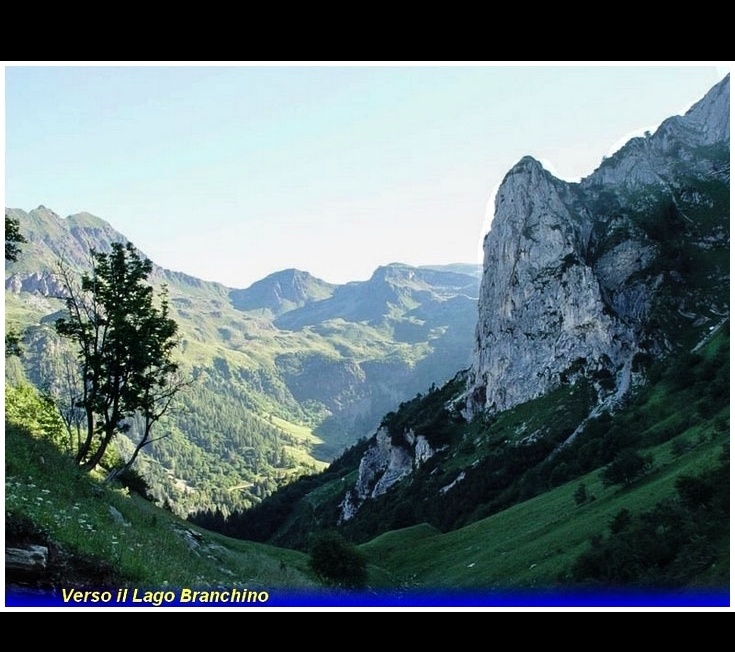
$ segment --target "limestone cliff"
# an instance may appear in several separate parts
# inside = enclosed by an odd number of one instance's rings
[[[394,443],[387,428],[381,426],[374,437],[372,443],[360,462],[358,480],[354,488],[346,494],[340,506],[342,520],[346,521],[353,517],[360,505],[368,498],[374,498],[383,494],[397,482],[408,475],[418,466],[432,456],[435,452],[424,436],[416,436],[413,431],[406,431],[398,444]]]
[[[725,212],[713,220],[710,209],[717,200],[711,194],[729,192],[729,76],[683,116],[670,118],[652,135],[633,139],[581,183],[566,183],[555,178],[527,156],[508,172],[496,196],[494,220],[484,242],[484,270],[480,294],[474,358],[468,381],[466,416],[502,411],[582,376],[595,381],[600,400],[623,395],[635,380],[636,361],[672,349],[672,330],[689,326],[708,327],[720,320],[728,309],[725,291],[730,274],[721,257],[700,255],[706,250],[724,252],[729,245],[729,215]],[[715,292],[695,278],[707,272]],[[712,265],[711,269],[692,269],[699,265]]]
[[[474,351],[459,409],[467,420],[496,414],[581,379],[592,385],[598,406],[614,407],[638,382],[644,382],[648,364],[681,347],[692,346],[729,315],[729,75],[684,115],[666,119],[655,133],[631,140],[580,183],[568,183],[554,177],[531,157],[524,157],[507,173],[496,195],[494,217],[484,241],[484,259]],[[342,502],[342,520],[349,520],[364,501],[385,491],[406,477],[420,463],[417,448],[407,429],[398,445],[382,430],[373,437],[360,466],[358,481]]]

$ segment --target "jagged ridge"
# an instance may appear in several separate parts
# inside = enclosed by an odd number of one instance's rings
[[[729,75],[683,116],[668,118],[654,134],[632,140],[580,183],[567,183],[554,177],[533,157],[523,157],[507,174],[495,197],[495,216],[484,242],[484,264],[480,293],[474,355],[461,401],[461,413],[467,420],[495,415],[584,378],[595,392],[588,417],[620,403],[633,387],[644,382],[648,363],[696,342],[728,318],[729,308]],[[396,442],[381,428],[371,441],[362,459],[356,484],[343,498],[340,519],[350,521],[365,501],[380,495],[409,475],[434,453],[408,428]]]
[[[673,348],[668,329],[657,330],[652,322],[658,308],[664,305],[692,315],[699,328],[711,327],[727,313],[727,297],[717,292],[706,310],[696,309],[691,300],[673,302],[671,285],[681,279],[683,266],[706,262],[671,240],[684,238],[693,249],[727,250],[726,213],[716,225],[696,220],[697,207],[716,201],[703,195],[702,184],[719,183],[723,188],[729,184],[729,75],[683,116],[668,118],[654,134],[632,140],[578,185],[557,180],[536,161],[526,156],[507,174],[496,196],[494,221],[484,243],[485,255],[474,360],[468,386],[467,415],[500,411],[542,395],[575,373],[598,378],[599,398],[623,395],[636,380],[634,373],[636,355],[658,355]],[[723,285],[729,278],[726,268],[711,270]]]

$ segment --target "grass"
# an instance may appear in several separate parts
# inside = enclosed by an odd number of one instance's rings
[[[184,587],[212,590],[246,589],[252,591],[283,592],[304,591],[310,596],[328,595],[310,571],[307,553],[225,537],[197,527],[121,488],[104,485],[100,478],[82,472],[47,439],[24,428],[10,424],[6,429],[6,536],[20,529],[13,524],[31,521],[36,534],[73,557],[86,560],[87,576],[72,574],[63,579],[67,588],[94,587],[95,577],[103,578],[106,586],[152,587],[162,590]],[[690,432],[681,436],[696,442],[684,454],[673,454],[671,442],[649,449],[656,461],[652,472],[632,488],[604,487],[598,470],[467,527],[444,534],[426,524],[386,533],[359,547],[368,560],[368,593],[473,590],[489,596],[505,591],[533,591],[557,588],[577,556],[587,548],[591,536],[606,531],[614,515],[623,507],[638,513],[671,494],[677,476],[711,466],[728,438],[726,433],[695,440]],[[593,498],[578,506],[573,495],[582,481]],[[728,568],[719,568],[716,576],[727,577]],[[726,564],[726,550],[721,561]]]
[[[326,469],[329,464],[315,458],[310,452],[314,447],[323,443],[322,439],[315,435],[310,427],[303,425],[293,423],[270,413],[261,418],[270,423],[294,438],[298,442],[298,446],[287,446],[286,449],[293,460],[301,467],[307,467],[311,468],[316,472]]]
[[[6,537],[14,532],[14,522],[33,522],[35,534],[69,555],[86,560],[91,568],[108,569],[103,575],[118,586],[155,586],[242,587],[254,590],[270,590],[281,587],[298,588],[318,588],[319,584],[310,574],[307,554],[224,537],[196,527],[121,487],[114,488],[103,484],[100,478],[81,472],[68,458],[61,456],[53,444],[25,429],[10,425],[6,430]],[[83,581],[94,583],[94,574]]]
[[[591,537],[606,532],[613,517],[623,508],[638,513],[673,495],[675,478],[683,474],[696,474],[700,469],[711,468],[729,438],[726,433],[698,444],[687,453],[676,457],[672,455],[670,442],[650,449],[656,461],[653,470],[635,485],[626,489],[603,486],[598,470],[499,513],[457,530],[443,534],[426,524],[384,534],[361,546],[373,569],[371,580],[386,587],[395,585],[427,590],[469,589],[486,591],[551,589],[565,587],[569,570],[577,557],[588,548]],[[595,498],[578,506],[573,496],[580,483],[584,483],[590,496]],[[721,550],[719,578],[728,577],[729,551]]]
[[[704,361],[688,369],[689,387],[664,391],[671,374],[620,416],[626,428],[639,429],[644,443],[639,452],[653,457],[653,469],[629,487],[605,486],[598,469],[467,526],[444,533],[426,524],[387,532],[359,546],[368,561],[368,593],[377,595],[428,591],[437,592],[472,591],[486,597],[510,591],[541,592],[572,588],[571,570],[578,557],[589,549],[592,538],[609,534],[612,521],[624,509],[639,515],[675,495],[676,478],[716,467],[729,441],[729,404],[705,420],[695,414],[701,381],[715,373],[709,364],[725,354],[718,334],[699,351]],[[326,591],[310,570],[308,553],[225,537],[192,525],[123,488],[104,484],[99,477],[81,472],[68,456],[61,454],[53,420],[44,416],[43,403],[20,391],[6,407],[6,544],[39,539],[57,551],[57,557],[78,561],[54,572],[59,586],[76,587],[104,583],[111,586],[186,587],[306,592],[316,597]],[[715,562],[681,591],[698,588],[725,590],[729,584],[729,539],[711,542],[717,549]],[[491,427],[525,436],[543,425],[542,413],[560,415],[555,396],[548,397],[550,411],[522,408],[497,420]],[[356,471],[323,486],[308,495],[303,509],[313,515],[320,503],[333,503],[355,480]],[[308,429],[277,421],[293,435],[308,436]],[[580,505],[575,494],[582,483],[588,498]],[[583,406],[586,394],[567,397]],[[490,445],[493,435],[477,447]]]

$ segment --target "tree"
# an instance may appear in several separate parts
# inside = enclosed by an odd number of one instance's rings
[[[19,245],[23,243],[27,242],[26,238],[21,234],[18,220],[11,217],[6,214],[5,219],[5,259],[15,263],[21,251]]]
[[[152,270],[152,262],[142,258],[131,243],[112,243],[110,253],[91,250],[91,271],[83,272],[79,281],[65,264],[59,264],[59,276],[65,291],[67,316],[56,320],[57,333],[75,342],[79,364],[78,389],[72,404],[83,413],[82,428],[75,456],[77,462],[88,471],[98,466],[115,435],[129,431],[132,417],[142,422],[140,439],[131,458],[121,469],[129,469],[141,448],[152,442],[151,433],[153,425],[163,416],[177,392],[185,385],[173,356],[177,342],[178,325],[170,317],[165,287],[159,296],[159,306],[155,306],[153,287],[146,281]]]
[[[584,504],[588,499],[588,494],[586,486],[584,483],[580,483],[574,493],[574,498],[575,502],[578,506]]]
[[[311,547],[309,564],[311,568],[321,580],[329,585],[352,589],[364,587],[367,580],[367,565],[365,557],[355,546],[349,543],[337,532],[331,531],[316,536],[313,541]]]
[[[601,477],[604,485],[607,486],[620,484],[626,487],[631,485],[632,483],[651,469],[653,462],[653,458],[650,454],[642,455],[636,451],[631,449],[625,449],[618,454],[615,458],[603,471]]]
[[[8,329],[5,335],[5,356],[6,358],[14,356],[21,357],[23,353],[23,349],[21,343],[21,336],[17,331]]]
[[[618,534],[631,525],[633,518],[631,512],[627,509],[624,508],[619,510],[610,522],[609,527],[612,534]]]
[[[5,260],[15,262],[21,252],[19,244],[27,242],[26,238],[21,234],[18,220],[11,217],[6,214],[5,219]],[[5,357],[18,356],[22,356],[21,337],[19,333],[11,329],[7,329],[5,336]]]

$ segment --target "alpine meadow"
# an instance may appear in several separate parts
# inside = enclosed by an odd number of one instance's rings
[[[5,376],[6,606],[260,606],[511,606],[729,606],[730,513],[729,372],[730,75],[687,110],[623,145],[580,182],[562,181],[531,156],[524,156],[508,171],[494,196],[493,219],[483,241],[484,264],[411,265],[396,263],[378,267],[368,280],[335,285],[294,268],[277,271],[245,288],[235,288],[160,267],[108,222],[87,212],[61,217],[50,207],[6,208]]]

